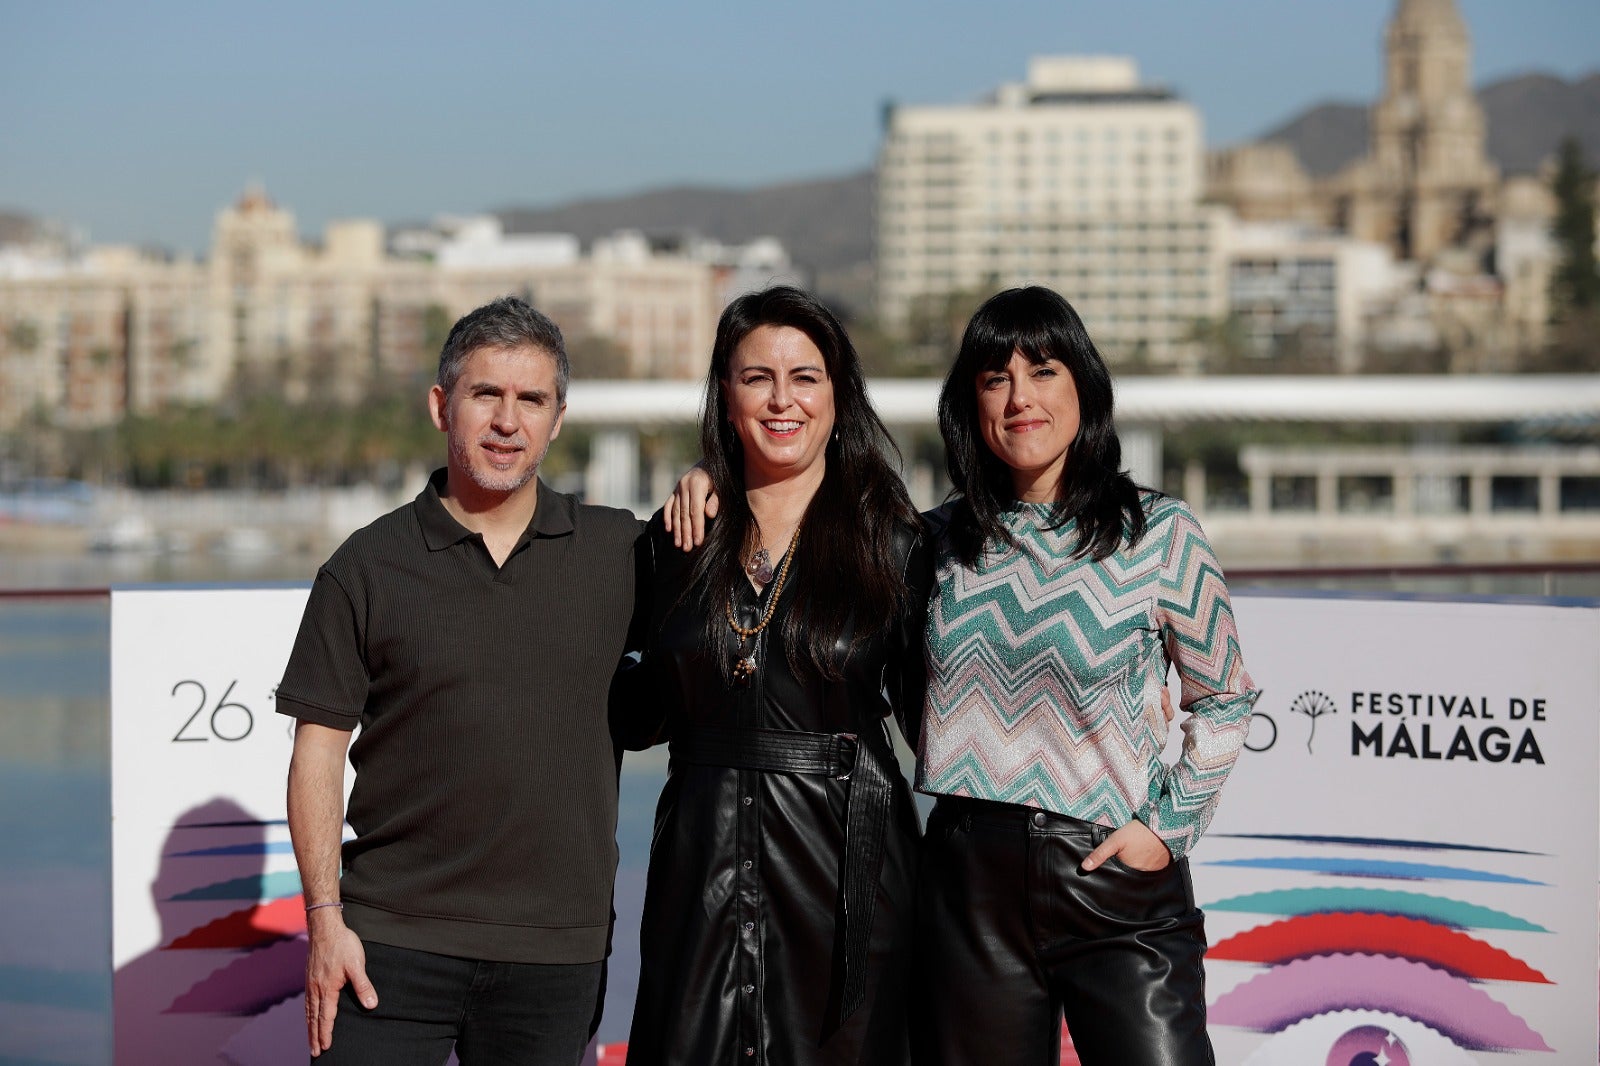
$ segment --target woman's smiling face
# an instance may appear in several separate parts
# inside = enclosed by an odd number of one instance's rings
[[[988,448],[1011,469],[1016,498],[1030,502],[1052,502],[1059,499],[1068,452],[1080,429],[1080,413],[1076,385],[1070,372],[1060,360],[1051,358],[1035,363],[1020,351],[1014,351],[1005,366],[979,372],[976,381],[979,432]]]
[[[822,460],[834,425],[834,394],[822,353],[804,332],[793,327],[764,325],[753,330],[734,350],[723,386],[729,418],[743,448],[746,486],[785,479],[809,471]]]

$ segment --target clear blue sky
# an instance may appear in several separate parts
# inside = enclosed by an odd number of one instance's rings
[[[1135,56],[1146,81],[1170,85],[1200,106],[1212,145],[1247,139],[1317,101],[1369,102],[1380,90],[1382,32],[1395,0],[1113,0],[1036,2],[736,3],[726,0],[641,3],[394,3],[75,2],[0,0],[0,205],[83,226],[94,241],[135,241],[203,250],[215,211],[255,178],[313,234],[330,218],[363,216],[398,221],[512,205],[538,205],[682,182],[740,186],[848,172],[871,165],[882,102],[959,103],[1022,75],[1031,53],[1115,53]],[[1600,3],[1593,0],[1457,0],[1473,32],[1475,83],[1536,70],[1573,78],[1600,68]]]

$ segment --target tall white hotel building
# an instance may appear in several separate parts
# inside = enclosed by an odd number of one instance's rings
[[[887,111],[879,165],[877,236],[880,314],[889,327],[903,326],[920,299],[938,300],[949,293],[1036,283],[1055,288],[1078,308],[1102,352],[1114,363],[1140,361],[1163,367],[1184,367],[1197,349],[1192,339],[1197,321],[1225,314],[1225,280],[1221,256],[1227,213],[1203,204],[1203,125],[1196,109],[1167,89],[1140,85],[1134,61],[1121,57],[1038,57],[1030,61],[1026,84],[1005,84],[981,103],[950,106],[895,106]]]

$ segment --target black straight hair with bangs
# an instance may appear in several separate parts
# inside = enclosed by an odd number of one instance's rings
[[[703,465],[720,500],[720,510],[693,565],[684,597],[700,606],[706,619],[705,648],[718,649],[727,638],[726,601],[736,583],[747,581],[742,556],[754,523],[745,493],[744,464],[740,440],[730,424],[725,393],[734,354],[746,337],[763,326],[798,328],[817,346],[833,389],[834,433],[824,451],[824,478],[807,509],[796,543],[787,587],[794,589],[793,608],[783,616],[782,631],[792,670],[807,665],[829,679],[842,675],[834,650],[841,637],[853,646],[889,629],[906,606],[907,591],[893,543],[897,528],[915,527],[919,517],[889,456],[899,457],[898,449],[868,398],[860,360],[843,327],[829,309],[811,294],[790,286],[778,286],[734,299],[720,317],[706,380],[700,430]]]
[[[1142,537],[1146,523],[1140,488],[1121,467],[1121,446],[1113,424],[1113,391],[1110,373],[1075,309],[1058,292],[1034,286],[1003,291],[986,301],[969,321],[956,359],[943,384],[937,409],[953,496],[960,496],[951,516],[951,542],[963,566],[974,567],[987,544],[994,549],[1015,544],[1000,516],[1015,505],[1012,470],[985,445],[980,431],[977,398],[978,375],[1004,367],[1016,351],[1036,365],[1055,358],[1071,373],[1078,397],[1080,426],[1069,450],[1050,525],[1057,529],[1076,518],[1078,539],[1074,557],[1105,558],[1125,542],[1133,545]]]

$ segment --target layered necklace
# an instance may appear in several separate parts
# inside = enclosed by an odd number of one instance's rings
[[[771,584],[769,597],[764,613],[753,627],[743,627],[737,621],[734,610],[734,594],[731,589],[726,608],[726,615],[729,626],[739,639],[732,670],[732,680],[740,687],[749,686],[756,672],[755,639],[771,622],[795,553],[794,548],[801,528],[797,523],[775,576],[768,551],[763,547],[754,552],[745,566],[747,573],[763,585]]]

